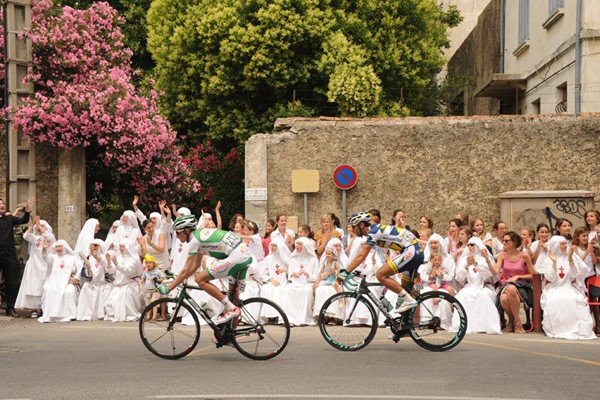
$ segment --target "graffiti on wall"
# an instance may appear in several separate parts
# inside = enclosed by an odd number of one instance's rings
[[[534,228],[541,223],[546,223],[552,230],[559,218],[567,218],[572,222],[574,227],[583,225],[585,217],[586,207],[585,201],[581,199],[554,199],[552,207],[538,208],[529,208],[519,212],[515,219],[519,226],[512,229],[526,226]]]

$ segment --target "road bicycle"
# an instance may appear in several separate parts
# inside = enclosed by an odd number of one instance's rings
[[[139,332],[143,343],[148,350],[159,357],[167,359],[179,359],[191,353],[199,341],[201,331],[198,317],[199,315],[214,332],[213,341],[218,348],[228,345],[237,349],[242,355],[255,360],[265,360],[273,358],[282,352],[288,344],[290,333],[290,325],[287,317],[283,310],[275,303],[267,299],[255,297],[244,300],[238,298],[240,281],[230,296],[231,301],[239,307],[242,315],[218,326],[212,319],[206,306],[201,306],[193,299],[187,290],[203,290],[196,285],[182,284],[180,294],[173,298],[161,298],[148,305],[142,313],[139,323]],[[153,308],[169,310],[164,321],[150,320],[146,318]],[[192,316],[193,325],[183,325],[183,317],[186,312]]]
[[[379,325],[379,318],[374,306],[384,315],[383,324],[392,330],[394,343],[407,334],[421,347],[431,351],[444,351],[452,349],[459,344],[466,334],[467,326],[466,312],[458,300],[449,294],[441,291],[430,291],[419,294],[414,285],[417,270],[412,270],[409,276],[409,283],[404,287],[418,302],[418,306],[399,314],[391,313],[381,299],[368,288],[384,286],[379,283],[370,283],[359,273],[353,273],[343,282],[348,291],[335,294],[326,301],[320,310],[318,324],[322,335],[327,343],[339,350],[346,351],[357,351],[367,346],[373,339]]]

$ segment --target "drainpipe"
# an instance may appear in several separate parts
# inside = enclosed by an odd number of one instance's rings
[[[499,68],[498,73],[504,73],[504,68],[505,46],[505,0],[500,0],[500,57]]]
[[[582,0],[577,0],[576,21],[575,65],[575,116],[579,116],[581,111],[581,33],[582,5]]]

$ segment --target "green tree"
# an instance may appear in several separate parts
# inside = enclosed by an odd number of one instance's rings
[[[297,109],[323,115],[389,115],[422,114],[421,103],[403,97],[400,88],[427,88],[445,62],[441,48],[449,45],[445,30],[461,20],[455,7],[445,13],[435,0],[176,0],[154,0],[148,13],[148,47],[156,64],[154,72],[158,88],[165,92],[161,105],[174,127],[198,143],[207,138],[222,142],[233,139],[240,142],[257,132],[270,131],[274,117]],[[290,104],[295,89],[311,93],[311,99]]]

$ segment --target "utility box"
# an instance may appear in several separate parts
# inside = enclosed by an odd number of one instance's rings
[[[558,218],[567,218],[573,225],[573,229],[585,225],[585,212],[594,208],[594,201],[595,193],[590,191],[570,190],[563,191],[516,191],[504,192],[499,195],[500,203],[500,219],[507,223],[509,229],[516,231],[522,227],[527,227],[535,229],[538,224],[543,223],[547,224],[553,233]]]

